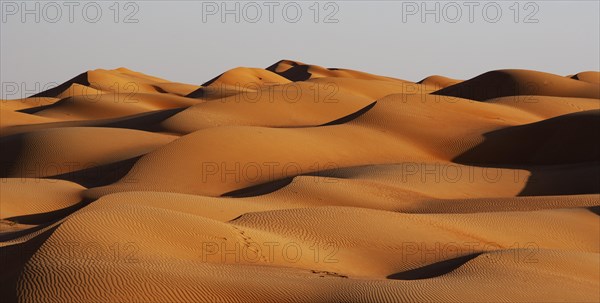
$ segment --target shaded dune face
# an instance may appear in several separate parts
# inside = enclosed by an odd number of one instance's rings
[[[474,100],[483,101],[494,98],[508,96],[531,95],[569,97],[590,98],[600,98],[600,92],[596,83],[592,83],[588,82],[546,73],[524,70],[500,70],[488,72],[476,77],[442,89],[434,93],[440,95],[460,97]]]
[[[600,149],[597,138],[600,127],[600,72],[588,71],[566,76],[526,70],[496,70],[463,81],[437,75],[415,82],[340,68],[329,68],[283,59],[264,69],[241,67],[227,71],[200,85],[177,83],[126,69],[88,71],[52,89],[22,100],[0,100],[0,256],[0,299],[7,302],[280,302],[600,302]]]
[[[574,79],[579,80],[595,84],[600,84],[600,72],[596,71],[587,71],[585,72],[577,73],[570,78]]]
[[[529,124],[506,128],[484,134],[484,141],[479,145],[455,158],[454,162],[487,165],[512,166],[551,165],[586,163],[597,163],[600,152],[600,144],[598,140],[591,139],[597,136],[600,129],[600,110],[591,110],[561,116]]]

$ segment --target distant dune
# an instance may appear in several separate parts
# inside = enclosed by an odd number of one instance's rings
[[[2,257],[0,296],[3,302],[564,302],[600,302],[600,109],[600,72],[587,71],[565,76],[526,70],[495,70],[463,80],[433,75],[416,82],[338,68],[329,68],[283,59],[265,69],[241,67],[227,71],[200,85],[177,83],[126,69],[87,71],[54,88],[24,99],[0,100],[0,189],[0,253]]]

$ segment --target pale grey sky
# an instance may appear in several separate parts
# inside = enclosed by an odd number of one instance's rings
[[[39,82],[42,86],[55,82],[60,83],[86,70],[100,68],[110,69],[122,66],[138,71],[180,82],[200,84],[228,69],[239,66],[264,67],[284,58],[330,67],[348,68],[415,81],[434,73],[457,78],[469,78],[489,70],[507,68],[535,69],[564,75],[580,71],[600,69],[600,1],[473,1],[463,2],[425,1],[226,1],[39,1],[2,1],[0,40],[0,74],[2,82],[25,83],[29,89]],[[232,13],[221,16],[222,9],[233,9]],[[422,16],[424,9],[433,12]]]

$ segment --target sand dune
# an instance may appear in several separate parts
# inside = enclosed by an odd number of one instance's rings
[[[250,93],[242,93],[215,101],[206,102],[193,106],[182,112],[166,120],[162,124],[166,129],[174,132],[187,133],[206,128],[219,126],[234,125],[280,127],[300,127],[317,126],[335,121],[356,113],[373,104],[376,100],[340,91],[335,92],[335,99],[327,96],[334,91],[322,85],[314,85],[310,83],[301,83],[289,85],[276,85]]]
[[[3,138],[2,144],[7,147],[2,149],[3,166],[2,177],[45,177],[63,174],[131,158],[144,154],[176,138],[177,137],[133,130],[110,128],[85,128],[70,127],[66,128],[56,128],[24,134],[11,136]]]
[[[600,110],[590,110],[592,111],[579,112],[556,117],[535,123],[507,128],[484,134],[485,138],[484,142],[454,159],[458,163],[474,163],[492,165],[553,165],[592,162],[598,161],[597,156],[600,152],[600,143],[593,139],[597,134],[597,130],[600,129]]]
[[[29,98],[18,99],[8,100],[0,100],[0,109],[6,109],[15,111],[34,107],[38,107],[52,104],[60,100],[59,98],[45,97],[33,97]]]
[[[517,96],[504,97],[488,100],[486,102],[491,103],[500,104],[520,109],[533,114],[537,116],[541,119],[546,119],[571,113],[590,110],[600,110],[600,103],[598,99],[576,98],[527,95]]]
[[[381,76],[353,70],[336,68],[327,68],[315,65],[311,65],[296,61],[288,60],[281,60],[266,69],[278,74],[292,81],[299,81],[317,78],[328,77],[350,78],[370,80],[399,81],[404,82],[404,80]]]
[[[0,134],[4,134],[7,128],[22,125],[31,125],[47,123],[55,122],[57,120],[50,118],[37,116],[19,112],[8,109],[0,109]]]
[[[446,77],[438,75],[434,75],[425,78],[418,82],[416,83],[431,87],[433,89],[437,90],[462,82],[462,80],[459,80]]]
[[[8,218],[17,217],[50,212],[69,207],[81,201],[82,199],[81,193],[85,188],[77,184],[61,180],[16,178],[3,179],[1,198],[3,202],[0,217],[3,220]]]
[[[534,71],[524,70],[498,70],[485,73],[476,77],[442,89],[434,93],[438,95],[451,96],[466,98],[474,100],[483,101],[494,98],[507,96],[528,95],[536,95],[566,97],[593,98],[600,99],[600,91],[598,90],[597,83],[591,83],[572,79],[552,74]]]
[[[25,99],[0,100],[1,186],[0,223],[0,299],[9,302],[536,302],[600,302],[600,149],[596,139],[600,121],[600,73],[589,71],[566,77],[529,70],[497,70],[464,81],[436,75],[415,82],[346,69],[324,67],[283,59],[264,69],[241,67],[227,71],[200,85],[177,83],[127,69],[87,71],[58,86]]]
[[[66,98],[47,106],[35,108],[30,108],[24,111],[40,117],[46,117],[64,121],[77,120],[94,120],[121,117],[159,110],[174,108],[184,108],[199,103],[193,99],[186,98],[173,95],[144,94],[131,95],[125,94],[104,94],[92,97],[88,96],[76,96]]]
[[[109,92],[118,94],[121,93],[133,94],[140,93],[170,93],[178,95],[186,95],[198,88],[198,86],[175,83],[166,80],[136,72],[123,68],[112,70],[107,70],[101,69],[89,71],[81,74],[53,88],[35,95],[32,97],[54,97],[63,98],[81,95],[95,95]]]
[[[239,67],[228,71],[203,84],[202,86],[214,86],[221,85],[238,86],[242,87],[247,86],[250,88],[256,88],[262,86],[269,85],[290,83],[291,81],[268,70],[256,68],[249,68]]]
[[[571,77],[571,78],[591,83],[596,84],[600,84],[600,72],[594,71],[585,71],[587,72],[582,72],[578,73]]]

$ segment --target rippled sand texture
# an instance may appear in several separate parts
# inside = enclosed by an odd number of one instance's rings
[[[0,101],[1,174],[1,298],[3,302],[417,302],[430,301],[459,302],[600,302],[600,72],[587,72],[566,76],[526,70],[496,70],[463,81],[436,75],[414,82],[343,69],[326,68],[285,60],[266,68],[234,68],[199,86],[172,82],[125,69],[88,71],[55,88],[25,99]]]

